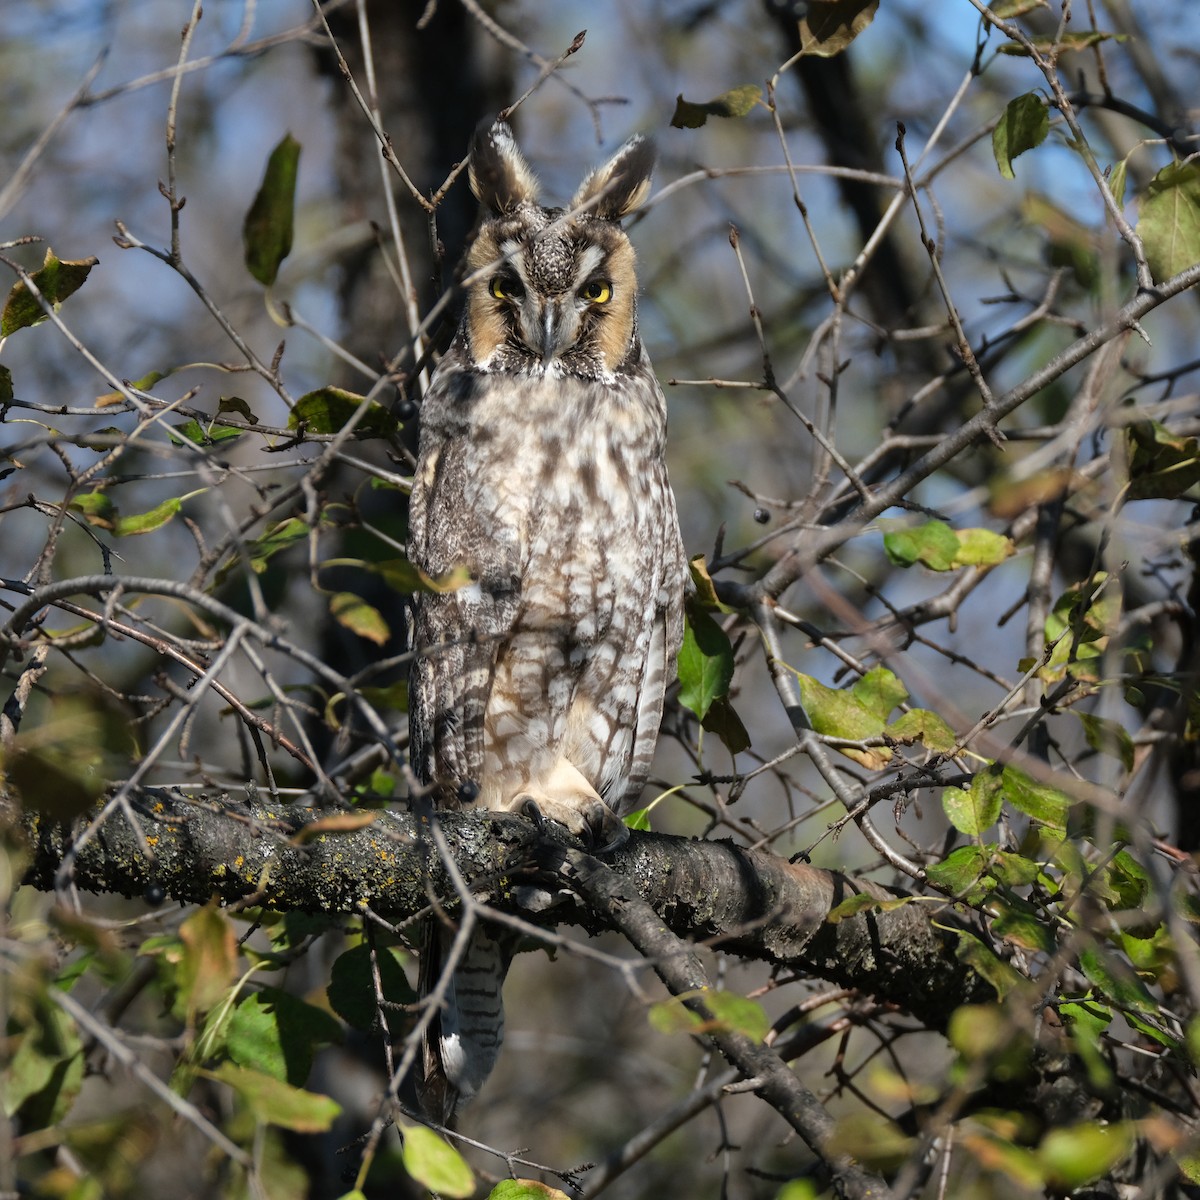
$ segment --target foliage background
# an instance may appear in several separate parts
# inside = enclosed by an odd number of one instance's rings
[[[1066,1113],[1006,1099],[991,1124],[956,1126],[966,1095],[1006,1072],[967,1015],[949,1042],[937,1022],[726,955],[711,970],[730,992],[756,995],[774,1020],[817,992],[820,1036],[797,1070],[845,1124],[846,1147],[920,1194],[1038,1194],[1055,1183],[1046,1131],[1079,1123],[1140,1139],[1122,1170],[1140,1186],[1173,1187],[1196,1117],[1188,1041],[1198,982],[1188,923],[1198,777],[1188,710],[1194,688],[1195,295],[1181,295],[1035,394],[1002,424],[1004,442],[978,438],[907,492],[909,505],[832,543],[817,536],[848,515],[853,488],[820,439],[872,485],[895,476],[980,410],[980,392],[955,355],[951,307],[999,397],[1138,294],[1132,254],[1062,121],[1003,178],[990,133],[1011,100],[1048,87],[1030,58],[1000,54],[975,5],[888,2],[845,56],[798,63],[776,78],[775,105],[690,130],[668,126],[678,95],[697,101],[770,78],[793,53],[798,14],[779,4],[441,4],[422,31],[420,5],[329,5],[329,21],[360,87],[368,80],[361,33],[369,30],[382,125],[419,192],[436,190],[462,156],[473,124],[520,96],[569,43],[586,26],[585,46],[531,94],[513,120],[549,194],[560,197],[632,130],[653,131],[661,149],[656,194],[632,228],[643,282],[642,333],[671,403],[670,463],[690,553],[710,555],[738,661],[729,698],[753,744],[735,756],[675,704],[660,754],[655,829],[724,838],[921,889],[917,875],[974,843],[1045,870],[1002,885],[960,855],[930,895],[958,894],[996,961],[1025,977],[1003,1021],[1044,1040],[1042,1001],[1098,1003],[1094,1039],[1066,1035],[1067,1075],[1092,1077],[1095,1105]],[[394,438],[349,441],[295,492],[333,435],[288,438],[289,401],[330,384],[365,394],[408,340],[395,237],[402,235],[418,314],[435,303],[473,218],[462,178],[436,207],[442,259],[431,254],[428,214],[388,169],[310,8],[296,1],[209,4],[191,39],[177,98],[174,166],[164,136],[187,4],[17,2],[0,53],[2,251],[10,268],[36,269],[48,244],[62,260],[100,259],[54,325],[13,331],[0,350],[17,398],[0,423],[0,568],[10,612],[27,586],[112,571],[192,585],[288,637],[347,676],[403,651],[401,596],[361,564],[396,558],[413,385],[403,358],[376,395],[407,427]],[[16,891],[10,906],[4,956],[10,1074],[69,1071],[54,1111],[31,1113],[24,1083],[8,1092],[14,1154],[0,1185],[82,1197],[88,1169],[113,1196],[184,1182],[192,1194],[340,1195],[341,1148],[372,1123],[381,1086],[379,1038],[347,1028],[293,1084],[337,1097],[343,1116],[328,1134],[318,1109],[281,1134],[278,1107],[205,1073],[235,1060],[196,990],[198,969],[239,1011],[263,979],[232,992],[249,960],[230,956],[230,923],[186,909],[71,894]],[[570,953],[523,955],[511,977],[506,1058],[462,1130],[561,1170],[616,1153],[718,1069],[709,1046],[646,1021],[658,985],[632,991],[611,967]],[[244,728],[216,696],[188,703],[189,677],[144,642],[80,637],[51,653],[3,753],[10,788],[89,798],[151,756],[149,783],[227,799],[268,787]],[[1123,30],[1128,39],[1064,57],[1060,69],[1101,170],[1125,164],[1125,214],[1134,222],[1156,172],[1191,152],[1200,20],[1182,0],[1143,12],[1121,3],[1072,7],[1072,28]],[[777,1196],[812,1160],[753,1094],[710,1104],[616,1180],[614,1193]],[[220,682],[328,768],[371,738],[305,661],[266,646],[223,665]],[[272,149],[288,131],[301,143],[293,247],[267,297],[243,264],[242,227]],[[105,1045],[44,998],[50,978],[129,1037],[128,1046],[259,1164],[239,1175],[196,1129],[104,1057]],[[960,739],[957,760],[931,731],[883,763],[882,721],[823,695],[881,664]],[[311,945],[308,925],[273,930],[288,965],[269,984],[323,1009],[332,965],[361,935],[342,919]],[[949,304],[906,200],[845,307],[833,302],[813,244],[836,279],[858,254],[900,185],[899,121]],[[929,570],[941,532],[926,530],[911,567],[895,537],[931,517],[1013,538],[1013,555]],[[190,442],[111,394],[153,372],[152,401],[210,418]],[[166,640],[220,643],[194,609],[160,598],[137,610]],[[1180,267],[1196,261],[1197,186],[1190,175],[1168,193]],[[1088,596],[1041,677],[1021,663],[1042,656],[1054,602],[1074,586]],[[134,535],[77,499],[95,492],[134,518],[185,494],[180,511]],[[171,264],[111,238],[169,247],[172,169],[181,259],[227,327]],[[311,796],[313,777],[276,746],[265,749],[280,798]],[[899,779],[865,824],[840,821],[828,764],[847,799]],[[1011,753],[1036,782],[991,790],[985,761]],[[973,778],[979,811],[948,821],[941,787]],[[802,690],[824,757],[793,723],[788,688]],[[265,531],[294,516],[303,536],[268,560]],[[390,1141],[366,1190],[404,1187]],[[1041,6],[1021,28],[1049,37],[1062,12]],[[1168,433],[1131,443],[1123,426],[1152,418]],[[261,426],[215,443],[213,418]],[[330,601],[345,593],[371,607],[339,620]],[[357,780],[403,795],[397,770]],[[503,1161],[467,1150],[477,1170],[504,1175]],[[19,694],[22,662],[8,661],[4,694]],[[305,1010],[301,1044],[330,1032]],[[398,663],[361,683],[386,687],[404,675]],[[96,480],[82,478],[114,446],[121,454]],[[46,627],[67,634],[80,618],[60,612]],[[809,680],[772,672],[767,649]],[[1050,846],[1073,798],[1071,836]],[[1090,671],[1065,669],[1072,658],[1099,651]],[[1052,809],[1047,840],[1026,832]],[[229,329],[264,367],[251,372]],[[1117,1079],[1140,1104],[1114,1104]],[[265,953],[261,930],[241,949]]]

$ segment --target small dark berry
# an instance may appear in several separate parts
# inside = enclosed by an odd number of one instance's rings
[[[770,512],[766,508],[759,507],[754,510],[753,519],[760,524],[765,524],[769,522],[771,518]]]
[[[415,403],[409,399],[405,399],[396,404],[394,410],[395,417],[402,422],[411,420],[416,415],[417,409]]]
[[[158,907],[163,903],[166,897],[166,893],[164,887],[158,883],[151,883],[146,886],[143,896],[144,902],[151,907]]]

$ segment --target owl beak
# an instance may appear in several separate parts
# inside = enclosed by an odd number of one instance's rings
[[[570,345],[574,337],[573,307],[568,298],[546,299],[532,332],[534,336],[531,348],[546,362],[553,360]]]

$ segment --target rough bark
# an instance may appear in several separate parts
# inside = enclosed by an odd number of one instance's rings
[[[257,803],[190,801],[166,792],[144,792],[135,812],[141,836],[119,812],[109,815],[92,836],[74,843],[66,827],[44,816],[28,818],[31,858],[26,882],[48,890],[69,854],[72,883],[81,890],[139,896],[152,889],[181,902],[249,903],[282,911],[357,913],[368,907],[389,921],[400,921],[428,906],[431,891],[452,906],[456,895],[420,818],[401,812],[352,813]],[[957,1005],[994,999],[992,987],[955,957],[955,937],[934,926],[928,905],[907,905],[889,912],[866,912],[831,925],[824,920],[833,906],[857,891],[887,896],[877,885],[722,841],[704,841],[636,831],[608,861],[676,937],[717,945],[734,954],[808,972],[871,992],[912,1012],[929,1026],[940,1028]],[[562,888],[571,846],[517,816],[446,812],[437,817],[457,868],[476,894],[494,905],[519,911],[525,884]],[[565,902],[530,917],[544,924],[574,923],[594,932],[613,924],[591,905]],[[935,917],[941,926],[954,920],[943,910]],[[370,824],[344,828],[369,816]]]

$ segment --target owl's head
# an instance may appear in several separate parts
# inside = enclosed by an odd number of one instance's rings
[[[469,159],[470,186],[484,208],[484,217],[467,257],[468,279],[465,325],[472,358],[482,369],[533,374],[566,374],[595,378],[617,372],[637,350],[635,254],[618,222],[638,207],[648,194],[654,159],[653,145],[640,136],[632,138],[608,162],[588,175],[566,209],[541,207],[538,202],[538,182],[518,149],[508,124],[498,122],[476,132]]]

